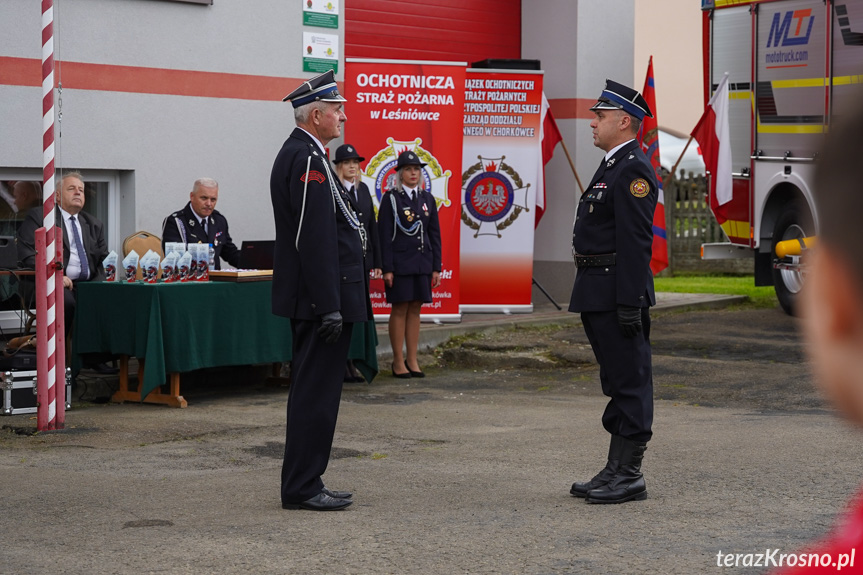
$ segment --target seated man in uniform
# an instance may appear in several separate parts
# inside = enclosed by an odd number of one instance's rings
[[[195,181],[190,196],[190,200],[182,210],[173,213],[164,219],[162,233],[162,249],[165,253],[165,242],[181,242],[186,244],[199,243],[212,244],[214,251],[214,268],[220,270],[220,257],[236,268],[239,264],[240,251],[233,242],[229,233],[227,219],[215,208],[218,198],[218,182],[209,178],[202,178]]]

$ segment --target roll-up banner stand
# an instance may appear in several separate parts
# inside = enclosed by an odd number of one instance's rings
[[[461,214],[462,132],[465,86],[466,63],[386,60],[348,58],[345,67],[346,115],[345,142],[351,144],[365,160],[361,165],[361,177],[369,188],[377,213],[382,195],[394,185],[396,160],[401,152],[412,149],[427,166],[422,169],[424,186],[436,199],[440,222],[442,246],[441,286],[433,290],[433,302],[422,307],[422,321],[461,321],[459,271]],[[372,280],[370,289],[376,321],[386,321],[391,307],[386,303],[383,280]]]
[[[468,69],[463,120],[464,147],[461,178],[461,308],[462,312],[529,313],[533,311],[531,299],[533,264],[536,194],[542,168],[540,126],[543,84],[543,71]]]

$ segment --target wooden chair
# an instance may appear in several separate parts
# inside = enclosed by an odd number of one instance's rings
[[[161,244],[161,238],[146,231],[138,231],[125,238],[123,242],[123,257],[127,256],[133,249],[139,256],[143,256],[150,250],[159,254],[160,260],[164,258],[164,255]],[[136,279],[142,279],[142,271],[139,266]],[[118,272],[122,272],[122,265],[118,265]],[[157,273],[161,276],[161,270]]]

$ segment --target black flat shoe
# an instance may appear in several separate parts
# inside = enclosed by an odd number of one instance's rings
[[[394,377],[402,379],[408,379],[412,377],[412,375],[410,371],[406,373],[399,373],[395,372],[394,365],[393,363],[391,367],[393,377]]]
[[[317,495],[305,501],[298,503],[283,503],[281,508],[294,510],[303,509],[315,511],[333,511],[343,509],[351,505],[353,501],[345,499],[334,498],[322,492]]]
[[[405,366],[408,370],[408,374],[412,377],[417,378],[424,378],[425,376],[424,372],[420,371],[414,371],[409,368],[407,363],[405,360]]]

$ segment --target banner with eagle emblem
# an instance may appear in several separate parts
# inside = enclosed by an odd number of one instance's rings
[[[533,310],[531,299],[537,190],[542,181],[541,123],[543,75],[540,71],[469,69],[467,73],[464,118],[463,170],[461,181],[461,310],[467,312],[498,312],[528,313]]]

